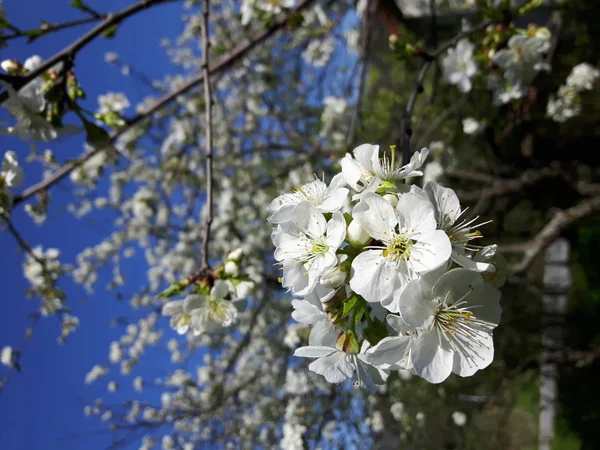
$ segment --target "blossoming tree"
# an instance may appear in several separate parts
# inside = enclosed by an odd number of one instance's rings
[[[3,13],[0,41],[9,47],[14,38],[47,39],[64,29],[87,24],[94,26],[52,57],[9,58],[2,62],[0,101],[11,117],[2,132],[32,143],[79,139],[84,150],[77,158],[32,148],[4,152],[0,177],[0,220],[4,234],[13,238],[22,253],[23,274],[30,284],[28,294],[39,302],[33,324],[50,316],[60,317],[59,343],[77,338],[78,322],[61,279],[72,277],[87,293],[97,289],[105,267],[112,273],[106,288],[131,303],[131,317],[117,319],[124,332],[86,376],[85,383],[108,382],[108,392],[129,389],[130,400],[116,405],[99,398],[85,406],[84,414],[99,418],[114,435],[114,447],[163,448],[351,448],[357,444],[395,448],[401,440],[411,448],[471,448],[487,430],[491,407],[514,414],[516,389],[498,385],[503,378],[535,370],[540,350],[526,347],[522,364],[510,363],[510,336],[539,334],[540,329],[523,331],[518,316],[544,250],[576,222],[600,210],[597,169],[589,155],[564,155],[570,123],[586,116],[588,95],[595,95],[598,55],[590,51],[577,62],[561,56],[561,45],[568,48],[587,8],[567,1],[432,1],[420,10],[416,2],[284,0],[190,0],[183,2],[185,28],[175,42],[163,41],[175,73],[150,83],[155,92],[128,115],[130,101],[116,86],[93,102],[77,74],[77,59],[93,40],[127,31],[127,19],[176,0],[140,0],[118,12],[105,13],[80,0],[70,2],[83,18],[26,31]],[[43,248],[35,235],[24,236],[13,218],[24,213],[43,229],[54,206],[53,193],[61,185],[69,188],[68,212],[79,220],[111,216],[111,231],[71,261],[62,261],[60,248]],[[25,345],[6,343],[0,356],[5,370],[1,389],[10,389],[10,379],[24,369]],[[143,359],[161,345],[168,350],[165,374],[154,379],[143,372]],[[540,354],[561,363],[596,361],[593,349],[574,356],[546,352]],[[558,181],[569,195],[539,201],[532,193]],[[114,52],[105,60],[140,82],[149,81]],[[128,281],[128,264],[143,264],[146,276],[141,287]],[[506,449],[516,436],[502,437],[490,444]],[[150,388],[160,391],[155,403],[146,400],[142,393]],[[42,178],[31,181],[26,173],[33,165]]]

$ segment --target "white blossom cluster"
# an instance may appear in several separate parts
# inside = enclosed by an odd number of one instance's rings
[[[421,168],[428,154],[427,148],[415,153],[407,165],[398,168],[394,164],[394,156],[380,155],[379,145],[363,144],[341,160],[342,172],[334,177],[329,185],[318,179],[275,198],[268,207],[273,228],[272,240],[276,248],[274,258],[283,268],[282,285],[300,299],[293,300],[293,317],[297,322],[312,326],[307,345],[296,349],[295,356],[316,358],[308,367],[334,384],[356,375],[358,384],[371,388],[385,381],[391,369],[405,369],[435,384],[443,381],[453,372],[461,376],[469,376],[490,364],[493,358],[492,332],[500,320],[500,293],[496,287],[504,283],[505,265],[495,246],[482,247],[473,242],[482,237],[475,219],[468,219],[454,191],[430,181],[422,188],[404,183],[406,179],[422,175]]]
[[[240,266],[244,257],[243,250],[239,248],[229,253],[221,269],[224,279],[216,279],[209,291],[204,287],[197,288],[193,293],[187,295],[184,300],[178,300],[170,301],[163,306],[162,314],[170,317],[170,326],[180,334],[184,334],[191,330],[197,336],[203,333],[210,333],[221,327],[228,327],[236,322],[238,315],[238,308],[235,303],[245,300],[254,288],[254,282],[239,278],[241,274]]]
[[[528,92],[530,86],[538,72],[550,69],[544,58],[550,47],[551,34],[547,28],[539,28],[532,33],[516,34],[509,39],[506,47],[494,53],[490,60],[502,70],[502,74],[493,73],[488,76],[487,83],[488,88],[493,91],[494,99],[493,104],[498,105],[508,103],[513,100],[521,98]]]
[[[0,171],[0,224],[2,221],[2,217],[9,217],[13,201],[13,193],[11,189],[22,184],[24,177],[24,173],[18,162],[16,154],[12,151],[8,151],[4,155]]]
[[[61,70],[62,64],[57,64],[44,74],[29,82],[17,92],[9,83],[0,80],[0,87],[5,88],[9,98],[2,104],[18,122],[4,129],[0,129],[0,133],[14,135],[24,140],[41,141],[48,141],[63,135],[78,133],[83,127],[67,124],[60,126],[54,126],[43,116],[48,103],[45,96],[48,89],[48,77],[50,72],[57,73]],[[22,65],[13,60],[5,60],[0,63],[0,67],[9,74],[24,74],[36,70],[43,62],[41,56],[35,55],[27,59]]]
[[[552,95],[548,102],[546,112],[547,116],[558,122],[564,122],[571,118],[578,116],[581,112],[582,108],[581,92],[592,90],[596,80],[600,75],[600,71],[594,67],[586,63],[582,63],[575,66],[568,77],[565,84],[560,87],[556,95]]]

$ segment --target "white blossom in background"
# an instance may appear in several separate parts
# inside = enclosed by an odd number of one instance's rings
[[[90,384],[94,382],[108,373],[108,368],[99,365],[95,365],[87,374],[85,378],[85,382],[86,384]]]
[[[335,38],[329,35],[323,39],[317,39],[310,42],[303,53],[303,57],[306,63],[318,68],[327,65],[336,47]]]
[[[498,105],[508,103],[525,95],[538,72],[550,70],[545,61],[545,53],[549,50],[551,34],[547,28],[539,28],[534,35],[516,34],[509,39],[507,48],[503,48],[492,55],[491,60],[503,70],[502,75],[492,73],[488,78],[487,84],[494,94],[494,104]]]
[[[581,92],[588,90],[592,90],[596,79],[600,76],[600,71],[586,63],[581,63],[573,68],[564,85],[561,85],[556,95],[550,96],[547,106],[546,113],[547,116],[558,122],[564,122],[582,113],[582,103]]]
[[[465,413],[460,411],[454,411],[451,416],[453,421],[456,426],[461,427],[465,426],[465,425],[467,421],[467,417]]]
[[[9,216],[13,200],[13,193],[10,188],[16,187],[22,184],[24,177],[24,173],[18,162],[16,152],[8,151],[4,155],[0,171],[0,224],[2,220],[1,215]]]
[[[292,8],[296,5],[296,0],[243,0],[241,7],[242,21],[243,26],[249,24],[255,17],[256,10],[270,15],[276,15],[281,13],[284,8]]]
[[[99,114],[104,114],[110,112],[122,113],[123,111],[131,106],[129,101],[125,95],[125,94],[118,92],[110,92],[98,96],[98,102],[99,106],[98,111]]]
[[[475,135],[481,133],[485,127],[485,123],[477,120],[471,117],[467,117],[462,120],[463,132],[468,135]]]
[[[229,300],[224,299],[229,295],[229,288],[226,282],[217,279],[208,297],[197,294],[189,294],[185,300],[179,300],[171,301],[165,304],[162,309],[162,314],[171,317],[170,326],[180,334],[185,334],[190,328],[196,336],[204,332],[209,332],[220,326],[227,327],[234,323],[238,315],[238,311],[234,304]]]
[[[474,45],[466,39],[459,41],[455,48],[449,49],[446,56],[442,60],[442,65],[444,77],[448,83],[456,85],[461,92],[466,93],[471,91],[472,87],[472,83],[471,79],[478,73],[478,69],[473,57]]]
[[[600,71],[596,68],[586,63],[582,63],[574,66],[566,81],[566,85],[579,91],[588,90],[592,90],[594,84],[596,80],[600,75]]]

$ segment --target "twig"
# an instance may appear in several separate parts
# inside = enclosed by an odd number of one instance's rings
[[[210,75],[226,70],[256,47],[288,24],[291,17],[310,6],[316,0],[302,0],[293,13],[276,21],[274,25],[258,34],[255,38],[234,48],[212,67],[208,70]],[[179,88],[161,98],[152,106],[146,110],[127,120],[127,125],[112,133],[110,142],[114,143],[120,137],[137,125],[161,109],[203,82],[203,75],[201,74],[189,80]],[[55,174],[25,190],[21,195],[15,196],[13,205],[16,205],[59,182],[72,171],[99,152],[105,150],[105,147],[99,147],[85,153],[72,162],[67,164]]]
[[[36,37],[37,38],[62,30],[99,21],[100,20],[106,19],[106,14],[102,14],[94,17],[90,17],[69,21],[55,25],[50,25],[46,28],[42,28],[29,30],[19,30],[7,35],[0,37],[0,42],[3,42],[24,37],[30,37],[30,33],[35,32],[40,32]]]
[[[213,149],[212,126],[212,96],[209,73],[209,61],[210,41],[209,26],[210,0],[205,0],[205,5],[202,9],[201,34],[203,45],[203,52],[202,69],[204,85],[205,115],[206,128],[205,145],[206,171],[206,197],[205,204],[207,208],[204,225],[204,229],[202,245],[202,268],[206,269],[210,267],[208,256],[208,251],[210,236],[210,231],[213,219]]]
[[[415,87],[410,96],[403,113],[402,151],[402,165],[408,164],[411,155],[410,142],[412,134],[412,115],[418,95],[424,91],[423,83],[426,75],[429,69],[437,59],[441,55],[450,48],[456,46],[459,41],[469,36],[486,28],[491,22],[487,20],[470,29],[457,34],[454,38],[444,44],[433,53],[429,53],[421,50],[419,54],[424,60],[423,64],[415,82]]]
[[[467,192],[461,192],[459,196],[463,202],[470,203],[478,201],[482,198],[486,199],[504,196],[520,192],[526,187],[535,184],[545,178],[558,177],[562,175],[560,168],[548,167],[537,170],[527,170],[518,177],[509,179],[497,178],[491,187],[483,189],[479,191]]]
[[[73,59],[76,54],[83,48],[93,41],[97,37],[108,30],[112,27],[117,25],[129,17],[143,10],[155,5],[168,2],[173,0],[141,0],[141,1],[117,13],[111,14],[107,14],[105,20],[89,31],[58,53],[43,63],[38,67],[17,80],[12,86],[16,90],[18,90],[34,79],[41,75],[51,68],[56,64],[68,59]],[[4,103],[8,97],[8,93],[5,89],[0,95],[0,104]]]
[[[529,244],[524,256],[520,263],[514,266],[511,271],[513,275],[518,275],[527,271],[538,255],[550,245],[562,232],[576,221],[592,214],[600,210],[600,195],[583,201],[577,205],[563,211],[558,212],[554,216]]]

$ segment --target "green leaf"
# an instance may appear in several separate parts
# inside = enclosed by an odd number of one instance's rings
[[[29,37],[28,38],[27,43],[31,43],[43,35],[43,30],[37,29],[33,29],[35,30],[29,30],[24,32],[24,34]]]
[[[354,295],[347,300],[343,303],[343,310],[342,317],[344,317],[348,316],[358,301],[359,300],[359,296],[358,295]]]
[[[110,39],[114,38],[116,34],[118,27],[118,25],[116,24],[106,29],[102,34],[105,38]]]
[[[87,141],[91,146],[98,145],[105,145],[110,143],[110,137],[107,131],[82,117],[84,126],[87,134]]]

